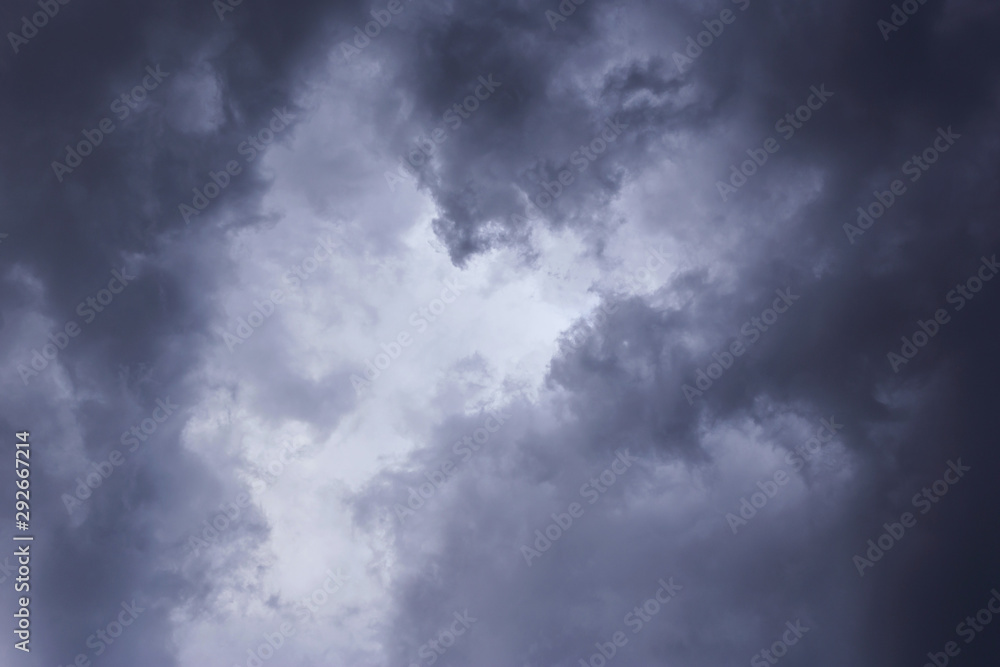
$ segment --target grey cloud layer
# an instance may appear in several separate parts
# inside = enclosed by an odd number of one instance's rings
[[[372,44],[348,60],[337,46],[371,18],[368,5],[300,2],[268,5],[246,1],[220,21],[211,2],[67,4],[27,43],[0,55],[3,198],[2,338],[4,401],[0,422],[9,434],[30,424],[45,461],[35,473],[46,546],[37,563],[37,664],[66,664],[134,598],[145,610],[101,665],[177,665],[171,611],[211,616],[221,570],[258,562],[270,526],[254,512],[221,537],[222,564],[187,559],[185,540],[241,489],[234,457],[212,470],[180,445],[183,427],[206,394],[253,395],[263,421],[305,421],[319,438],[357,405],[346,360],[318,381],[297,375],[274,338],[259,335],[234,351],[258,362],[237,383],[205,387],[201,369],[217,341],[213,298],[236,274],[226,246],[234,229],[270,223],[260,204],[269,183],[251,162],[189,226],[177,211],[281,108],[291,108],[330,61],[343,68],[374,67],[372,123],[383,131],[370,150],[397,160],[491,73],[501,84],[416,173],[419,187],[437,206],[434,228],[457,267],[494,248],[513,248],[532,260],[539,228],[573,229],[598,259],[622,228],[676,241],[708,257],[644,297],[604,292],[605,315],[581,324],[588,334],[553,357],[540,401],[513,400],[509,420],[410,520],[398,522],[392,507],[455,454],[454,443],[483,424],[441,398],[447,418],[407,460],[382,472],[351,498],[359,528],[389,535],[388,549],[402,563],[389,589],[393,608],[381,631],[388,665],[406,665],[465,609],[477,619],[437,664],[574,665],[593,654],[671,576],[685,588],[616,654],[619,665],[699,665],[748,662],[798,618],[811,628],[784,660],[804,664],[916,665],[952,637],[954,625],[989,596],[998,547],[989,536],[995,507],[996,287],[990,285],[896,374],[886,357],[1000,246],[998,230],[998,11],[986,2],[926,4],[886,41],[877,24],[892,11],[878,2],[673,4],[584,2],[553,30],[541,5],[485,2],[409,4]],[[727,438],[767,442],[782,455],[802,444],[795,416],[813,424],[833,413],[843,422],[844,469],[838,473],[807,467],[737,536],[723,518],[765,474],[732,472]],[[76,454],[98,462],[168,394],[182,407],[152,435],[160,446],[128,458],[79,514],[68,515],[60,498],[81,470]],[[974,469],[875,569],[860,579],[851,559],[958,455]],[[25,386],[16,369],[123,265],[136,280],[58,356],[59,368]],[[624,446],[640,459],[529,568],[519,552]],[[681,390],[786,285],[802,297],[692,406]],[[738,192],[721,202],[715,182],[766,140],[818,84],[835,94]],[[171,74],[61,182],[51,164],[114,111],[108,105],[158,65]],[[739,16],[681,73],[672,56],[725,7]],[[909,189],[856,243],[843,231],[897,177]],[[963,135],[935,166],[912,182],[899,167],[925,149],[941,126]],[[966,665],[996,654],[1000,636],[987,631],[961,654]],[[575,163],[611,119],[625,128],[599,155]],[[574,177],[535,218],[523,213],[567,171]],[[16,30],[34,2],[0,9],[0,25]],[[674,165],[672,181],[634,192],[666,164]],[[346,165],[326,178],[351,184],[352,168]],[[379,197],[395,196],[378,176]]]

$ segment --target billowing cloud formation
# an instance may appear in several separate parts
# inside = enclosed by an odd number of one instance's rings
[[[155,5],[20,4],[0,11],[10,50],[1,57],[8,148],[0,158],[7,215],[1,228],[4,427],[32,433],[31,655],[5,644],[8,658],[36,664],[265,665],[629,665],[982,663],[1000,643],[989,621],[996,547],[988,537],[997,463],[992,441],[997,235],[997,10],[986,2],[900,3],[549,3],[230,4],[228,0]],[[1,483],[14,496],[12,468]]]

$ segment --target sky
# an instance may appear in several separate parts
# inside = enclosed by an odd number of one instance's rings
[[[996,439],[1000,249],[1000,7],[985,0],[793,1],[405,0],[344,1],[172,0],[158,2],[15,0],[0,7],[0,128],[0,429],[7,444],[0,480],[6,522],[0,531],[0,598],[8,625],[0,665],[103,667],[458,667],[968,666],[994,664],[1000,654]]]

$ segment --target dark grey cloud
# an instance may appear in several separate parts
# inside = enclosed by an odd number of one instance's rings
[[[668,59],[684,40],[667,39],[594,77],[589,104],[567,104],[573,83],[554,79],[559,67],[581,52],[568,33],[549,34],[543,58],[536,51],[547,26],[516,23],[503,60],[490,48],[460,60],[462,71],[506,69],[521,97],[517,111],[441,149],[435,173],[461,173],[462,178],[424,182],[443,211],[436,227],[458,261],[491,245],[473,241],[498,220],[493,192],[526,188],[507,152],[519,152],[556,173],[566,152],[556,137],[574,133],[602,107],[631,121],[629,150],[606,158],[634,172],[647,164],[648,136],[680,135],[698,157],[684,168],[696,174],[698,216],[658,231],[715,250],[734,278],[715,281],[702,270],[679,275],[660,290],[675,301],[608,296],[619,308],[578,346],[567,344],[553,361],[548,384],[570,411],[557,436],[535,434],[495,454],[496,462],[465,487],[456,483],[436,516],[393,528],[417,561],[401,584],[401,625],[415,642],[470,588],[504,619],[525,616],[516,627],[495,617],[492,636],[474,649],[464,643],[455,665],[502,645],[501,664],[573,664],[615,629],[614,615],[668,564],[690,589],[678,602],[691,624],[675,635],[645,636],[625,661],[631,664],[701,663],[746,660],[796,614],[812,619],[816,628],[792,660],[914,663],[952,638],[954,625],[990,590],[989,545],[979,534],[986,519],[988,478],[970,474],[891,556],[907,561],[859,578],[850,557],[911,505],[909,497],[939,477],[948,460],[981,461],[985,471],[994,464],[987,420],[975,407],[992,395],[987,334],[996,325],[988,286],[897,375],[885,355],[945,303],[948,290],[970,278],[998,246],[993,224],[995,166],[995,59],[976,22],[996,22],[995,12],[926,6],[885,44],[875,23],[892,8],[855,5],[780,7],[754,4],[681,76]],[[699,531],[705,517],[692,509],[679,526],[630,506],[605,526],[589,525],[587,542],[555,546],[537,579],[513,562],[516,530],[545,521],[544,501],[518,502],[526,492],[571,499],[579,479],[566,472],[570,461],[595,465],[625,441],[651,466],[680,461],[690,471],[711,470],[716,456],[705,447],[706,433],[735,421],[769,430],[779,451],[799,444],[773,425],[786,413],[838,417],[849,426],[840,438],[849,453],[849,493],[832,494],[810,474],[794,475],[805,488],[802,505],[756,523],[762,532],[736,546],[732,534],[715,534],[686,548],[686,537]],[[802,297],[798,304],[691,407],[680,390],[736,338],[741,324],[767,307],[775,289],[789,286]],[[835,94],[728,203],[713,199],[713,184],[776,131],[774,122],[796,109],[819,84]],[[541,224],[605,225],[614,218],[606,206],[623,192],[612,177],[595,200],[594,188],[562,198]],[[849,244],[843,228],[897,177],[906,180],[907,192],[864,236]],[[432,109],[457,93],[439,94],[439,77],[460,83],[448,48],[423,51],[424,98]],[[900,169],[933,142],[939,128],[953,128],[962,138],[914,183]],[[430,466],[414,454],[412,474],[364,501],[388,504]],[[490,20],[474,6],[453,23],[471,41]],[[595,41],[617,37],[635,24],[583,23]],[[429,449],[443,457],[453,437],[441,432]],[[989,639],[978,639],[966,660],[996,649]],[[679,33],[695,34],[706,11],[691,16]],[[636,496],[666,494],[665,490],[634,481]],[[657,208],[687,207],[663,194]],[[623,595],[619,571],[630,573],[629,595]],[[740,244],[729,249],[720,234],[734,234]],[[672,10],[644,7],[643,16]],[[442,540],[430,553],[417,546]],[[496,150],[519,142],[523,151]],[[688,479],[691,496],[702,491]]]
[[[231,263],[220,240],[228,217],[241,226],[258,220],[255,204],[267,182],[252,165],[188,228],[176,208],[232,158],[248,134],[266,126],[274,108],[293,107],[296,78],[310,70],[322,54],[342,10],[317,3],[297,3],[280,9],[244,5],[220,22],[209,1],[142,7],[127,3],[68,4],[17,53],[5,52],[2,57],[5,141],[2,169],[7,214],[3,305],[6,402],[2,421],[8,432],[29,428],[39,465],[33,487],[38,528],[32,590],[35,634],[30,664],[67,664],[80,652],[94,659],[98,649],[86,639],[115,619],[120,603],[135,600],[146,610],[97,664],[177,665],[177,648],[169,642],[172,609],[204,600],[217,582],[206,577],[204,567],[180,571],[187,535],[238,487],[228,471],[209,470],[179,444],[182,430],[207,388],[197,378],[209,340],[210,294],[231,279]],[[182,407],[96,491],[85,507],[68,514],[61,496],[77,487],[74,478],[92,471],[80,458],[98,462],[120,445],[121,434],[151,414],[158,398],[169,397]],[[48,343],[48,320],[57,328],[72,319],[84,329],[40,375],[23,384],[16,367],[30,365],[31,351]],[[136,277],[89,325],[76,305],[106,286],[111,270],[125,268]],[[65,160],[67,144],[75,146],[108,117],[115,127],[72,172],[57,180],[50,163]],[[149,66],[167,72],[163,82],[123,118],[113,102],[142,82]],[[38,7],[32,2],[5,6],[0,24],[11,28]],[[119,382],[119,368],[135,369],[142,365],[153,369],[150,379],[126,388]],[[10,663],[23,656],[5,643]],[[13,497],[10,475],[3,483]]]
[[[67,664],[130,603],[144,609],[100,664],[180,665],[242,659],[341,558],[355,577],[336,604],[306,622],[268,664],[431,664],[561,665],[578,665],[623,629],[618,664],[713,664],[751,661],[797,621],[810,628],[782,660],[807,664],[922,664],[949,641],[961,641],[960,661],[978,665],[997,651],[991,626],[966,645],[954,629],[990,596],[998,544],[989,535],[997,458],[992,448],[997,285],[986,281],[973,298],[953,296],[997,253],[997,11],[986,2],[925,3],[885,40],[877,22],[891,19],[893,4],[605,3],[404,3],[357,54],[342,48],[379,17],[384,5],[244,2],[220,18],[211,2],[66,4],[25,44],[0,54],[3,198],[3,427],[32,431],[36,555],[33,561],[33,664]],[[427,227],[471,289],[384,374],[373,397],[356,394],[349,379],[436,294],[439,267],[417,250]],[[282,446],[276,435],[313,445],[196,556],[189,540],[242,495]],[[669,265],[642,294],[615,283],[626,245],[669,247]],[[532,299],[551,304],[552,321],[569,322],[558,341],[528,352],[483,325],[498,307],[533,342],[555,326],[530,309]],[[860,577],[853,559],[907,510],[917,524]],[[300,291],[284,278],[327,232],[340,244]],[[288,299],[232,351],[223,339],[275,288]],[[910,361],[895,369],[887,357],[942,308],[950,317]],[[831,417],[844,425],[816,459],[795,470],[787,457]],[[912,499],[959,459],[972,469],[924,514]],[[781,469],[789,479],[734,535],[728,518]],[[116,448],[126,460],[70,512],[65,499]],[[106,117],[115,127],[69,174],[52,169]],[[663,579],[683,588],[634,633],[627,614],[655,595]],[[723,200],[718,186],[771,139],[781,147]],[[844,229],[898,180],[906,189],[863,233]],[[240,168],[190,222],[180,212],[232,161]],[[775,303],[777,289],[796,294],[794,305],[750,338],[743,328]],[[72,320],[82,331],[32,376],[31,361]],[[80,305],[109,287],[112,270],[134,277],[91,319]],[[179,406],[132,452],[128,440],[167,398]],[[534,541],[575,502],[583,512],[543,551]],[[0,25],[14,31],[39,5],[23,1],[0,9]],[[820,87],[833,94],[798,127],[789,118]],[[959,137],[924,170],[913,162],[942,135]],[[698,381],[739,340],[748,347],[704,387]],[[114,103],[154,72],[165,72],[127,111]],[[718,31],[682,69],[675,56],[712,25]],[[264,150],[246,148],[275,118],[292,116]],[[567,295],[567,275],[600,303],[584,309]],[[548,355],[536,387],[515,376],[540,355]],[[468,621],[447,651],[432,645],[458,617]],[[507,415],[482,444],[475,440],[492,409]],[[600,475],[624,455],[630,466],[602,488]],[[420,165],[397,170],[419,145],[433,146]],[[419,507],[399,510],[428,483],[433,490]],[[576,8],[555,26],[545,13]]]

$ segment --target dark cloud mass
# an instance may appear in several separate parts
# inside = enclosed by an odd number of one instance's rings
[[[484,667],[790,665],[990,666],[1000,654],[1000,595],[996,429],[1000,179],[1000,8],[983,0],[879,2],[515,2],[398,0],[336,3],[200,0],[147,3],[17,0],[0,8],[1,161],[0,426],[9,445],[0,477],[7,529],[0,531],[0,599],[9,620],[30,594],[30,651],[8,630],[0,665],[480,666]],[[16,432],[30,431],[30,531],[15,528]],[[30,577],[18,579],[15,537],[31,533]]]

